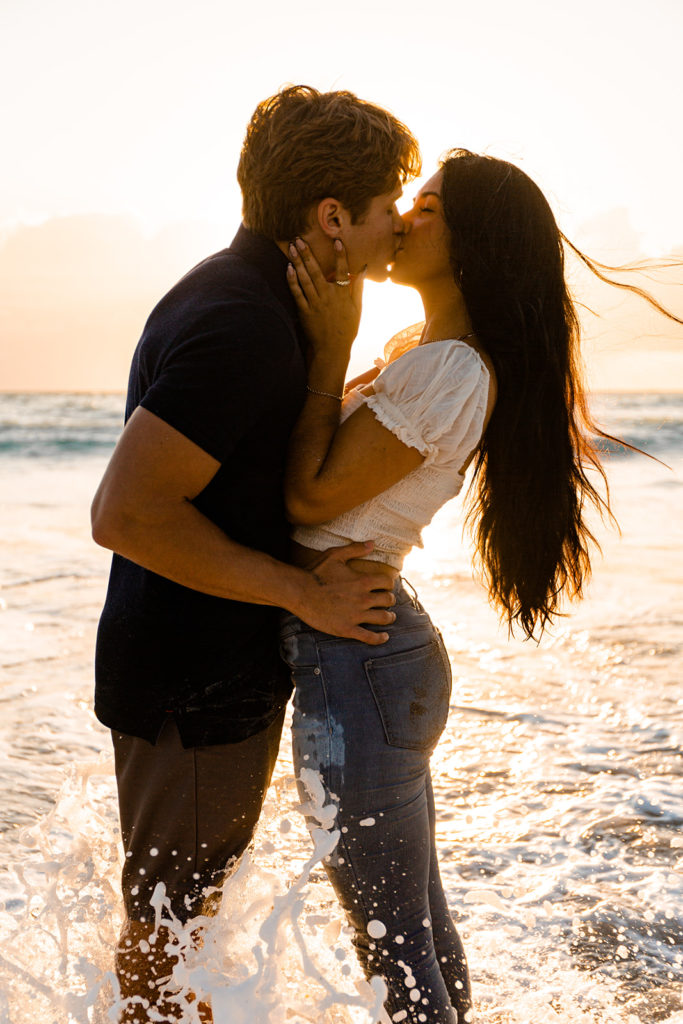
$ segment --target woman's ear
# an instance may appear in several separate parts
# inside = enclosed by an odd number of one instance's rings
[[[317,222],[321,231],[331,239],[342,238],[346,227],[350,222],[350,215],[344,206],[337,200],[333,198],[326,198],[319,202],[317,209]]]

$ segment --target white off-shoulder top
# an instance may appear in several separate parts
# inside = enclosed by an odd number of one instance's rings
[[[489,389],[489,373],[481,357],[470,345],[458,340],[443,340],[412,348],[384,368],[374,382],[374,395],[366,396],[356,389],[345,396],[341,416],[342,422],[364,403],[371,409],[381,424],[390,430],[405,444],[420,451],[426,458],[421,465],[389,488],[365,502],[321,525],[295,527],[292,534],[294,540],[305,547],[321,550],[355,541],[375,540],[375,547],[367,558],[383,562],[399,569],[412,546],[422,547],[421,532],[441,506],[461,490],[464,479],[461,469],[478,445],[482,435]]]

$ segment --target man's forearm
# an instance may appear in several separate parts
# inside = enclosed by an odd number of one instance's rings
[[[191,499],[204,490],[219,468],[218,461],[153,414],[138,408],[129,419],[105,472],[92,504],[92,529],[94,541],[149,570],[193,590],[230,600],[287,608],[321,631],[378,644],[386,635],[368,630],[362,624],[384,625],[394,618],[385,608],[394,601],[385,579],[354,572],[347,564],[350,559],[361,558],[369,552],[364,543],[351,544],[323,555],[314,573],[290,565],[234,541],[194,506]]]
[[[378,645],[387,640],[387,634],[366,629],[363,624],[387,625],[395,617],[388,609],[393,602],[393,581],[385,572],[374,575],[353,572],[346,563],[347,559],[363,557],[369,546],[359,543],[336,549],[322,556],[314,572],[295,567],[233,541],[188,502],[172,513],[143,521],[140,517],[119,515],[115,521],[110,515],[106,528],[95,499],[93,535],[97,542],[148,569],[189,588],[224,598],[250,603],[283,607],[321,631]]]
[[[136,515],[121,513],[115,518],[98,515],[96,508],[93,518],[93,535],[96,542],[151,571],[189,588],[218,597],[251,603],[278,606],[294,610],[301,605],[310,584],[309,574],[298,568],[279,561],[267,554],[244,546],[232,540],[188,501],[184,501],[156,517],[143,518]]]

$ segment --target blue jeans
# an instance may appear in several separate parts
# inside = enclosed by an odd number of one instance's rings
[[[341,829],[340,840],[324,866],[354,931],[354,946],[366,976],[381,975],[388,987],[385,1006],[390,1018],[412,1022],[463,1023],[472,1003],[465,954],[444,897],[435,848],[435,813],[429,759],[447,720],[452,676],[442,639],[422,607],[398,580],[396,587],[396,622],[387,628],[391,639],[379,648],[315,631],[293,615],[284,615],[281,630],[281,653],[291,669],[295,687],[293,729],[294,768],[298,780],[302,767],[320,772],[328,798],[339,807],[334,827]]]

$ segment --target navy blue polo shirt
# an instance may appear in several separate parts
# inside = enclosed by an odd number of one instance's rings
[[[194,501],[195,506],[234,541],[286,560],[289,534],[281,495],[287,439],[303,402],[306,379],[301,328],[286,280],[287,259],[272,241],[241,227],[230,247],[206,259],[180,280],[153,310],[134,354],[129,380],[126,420],[139,405],[158,416],[221,463],[216,475]],[[106,600],[97,635],[95,711],[99,720],[110,728],[154,742],[168,714],[174,715],[185,747],[240,741],[268,726],[285,704],[292,689],[288,674],[278,655],[277,609],[224,599],[194,591],[114,554]]]

